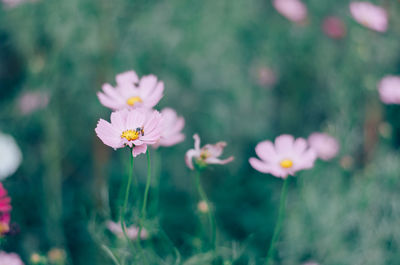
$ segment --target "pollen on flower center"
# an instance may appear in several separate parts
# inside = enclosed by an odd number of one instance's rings
[[[0,235],[1,235],[8,232],[9,230],[9,225],[7,223],[1,222],[0,223]]]
[[[284,168],[291,168],[293,165],[293,161],[288,159],[285,159],[280,162],[280,166]]]
[[[128,140],[128,141],[132,141],[138,139],[141,132],[137,130],[127,130],[123,132],[122,131],[121,138],[124,138]]]
[[[127,104],[130,106],[134,106],[136,103],[141,102],[142,102],[142,99],[138,96],[133,96],[135,97],[131,97],[127,100]]]
[[[205,150],[201,152],[200,157],[201,160],[205,160],[211,156],[209,152],[206,150]]]

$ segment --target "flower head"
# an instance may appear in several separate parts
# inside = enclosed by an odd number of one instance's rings
[[[375,31],[381,32],[385,32],[387,30],[388,22],[388,17],[387,13],[385,9],[381,7],[368,2],[351,2],[350,5],[350,11],[353,17],[356,21],[362,25]]]
[[[124,236],[121,225],[119,222],[117,223],[110,221],[107,224],[107,228],[118,237],[121,238],[125,237]],[[139,232],[139,228],[133,225],[129,227],[126,227],[126,231],[128,238],[133,239],[131,240],[137,239],[137,237]],[[146,229],[144,227],[141,232],[140,237],[142,239],[147,239],[148,237],[148,233]]]
[[[13,253],[7,253],[3,251],[0,251],[0,265],[24,265],[24,264],[21,259],[17,254]]]
[[[316,152],[317,156],[318,157],[323,160],[329,160],[335,157],[337,154],[339,150],[339,144],[337,140],[333,137],[327,134],[321,133],[314,133],[309,136],[308,141],[309,144],[312,149]]]
[[[0,237],[9,231],[10,216],[10,212],[12,208],[10,202],[11,204],[11,198],[7,196],[7,192],[5,188],[3,186],[1,182],[0,185]]]
[[[15,173],[19,166],[22,160],[22,154],[17,144],[12,136],[4,134],[0,132],[0,181]]]
[[[250,158],[249,161],[253,168],[263,173],[269,173],[277,177],[285,178],[289,175],[293,175],[298,171],[311,168],[313,167],[316,156],[315,151],[307,146],[307,141],[302,138],[294,139],[294,137],[290,135],[281,135],[275,139],[275,145],[270,141],[265,141],[258,143],[255,149],[256,153],[260,159],[254,158]]]
[[[277,11],[288,19],[294,22],[301,22],[305,20],[307,16],[307,9],[305,5],[299,0],[273,0],[273,5]]]
[[[19,97],[17,106],[19,110],[22,115],[26,115],[31,113],[37,110],[45,108],[48,104],[49,100],[49,96],[47,93],[43,92],[25,92]]]
[[[160,138],[160,126],[161,116],[158,111],[142,109],[135,109],[131,110],[122,110],[111,113],[111,123],[104,120],[100,119],[95,130],[97,135],[103,143],[115,149],[128,146],[132,149],[132,153],[134,157],[142,153],[145,153],[147,149],[147,145],[155,144]]]
[[[388,104],[400,104],[400,76],[392,76],[391,75],[384,77],[379,83],[378,88],[381,100],[385,103]]]
[[[193,170],[194,169],[193,162],[194,157],[195,161],[199,166],[204,167],[209,164],[226,164],[233,161],[234,157],[232,156],[226,159],[219,159],[219,155],[220,157],[226,145],[226,142],[219,142],[213,145],[212,144],[208,144],[200,148],[200,139],[197,133],[193,137],[195,141],[194,146],[196,148],[188,150],[185,156],[185,161],[188,167]]]
[[[163,95],[164,86],[163,82],[157,80],[157,77],[153,75],[143,76],[140,80],[134,71],[127,71],[116,76],[116,81],[117,85],[115,88],[108,84],[104,84],[102,88],[104,92],[98,92],[97,94],[100,101],[104,106],[114,110],[141,108],[152,108],[159,102]]]
[[[177,144],[181,142],[185,139],[185,135],[181,132],[185,124],[184,118],[178,116],[174,109],[168,108],[164,108],[161,112],[162,119],[160,124],[161,132],[161,137],[158,143],[155,144],[154,147],[163,146],[171,146]]]
[[[346,27],[344,23],[339,18],[332,16],[331,16],[324,19],[322,28],[323,28],[324,33],[329,37],[335,39],[339,39],[343,38],[346,34]]]

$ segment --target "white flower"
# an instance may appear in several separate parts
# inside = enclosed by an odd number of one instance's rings
[[[12,136],[6,134],[0,133],[0,181],[15,173],[20,164],[22,160],[22,154],[17,144]]]

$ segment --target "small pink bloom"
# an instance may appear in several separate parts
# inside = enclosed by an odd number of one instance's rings
[[[3,4],[7,7],[10,8],[14,8],[23,3],[27,1],[25,0],[2,0]]]
[[[114,234],[118,237],[121,238],[125,237],[124,236],[120,221],[117,223],[110,221],[107,224],[107,228]],[[137,239],[137,237],[139,232],[139,228],[133,225],[129,227],[126,227],[126,231],[128,238],[132,239],[133,240]],[[140,238],[143,239],[147,239],[148,237],[148,233],[146,229],[144,228],[143,227],[141,233]]]
[[[134,157],[142,153],[145,153],[147,149],[147,145],[155,144],[160,138],[160,126],[161,116],[158,111],[143,109],[137,109],[129,110],[125,109],[111,113],[111,123],[104,120],[100,119],[95,130],[97,135],[102,141],[105,144],[115,149],[128,146],[132,149],[132,153]]]
[[[11,205],[11,201],[10,197],[8,197],[6,189],[3,186],[1,182],[0,184],[0,236],[8,232],[9,230],[10,216],[10,212],[12,208]],[[1,261],[0,264],[1,265]]]
[[[221,156],[226,145],[226,142],[219,142],[213,145],[208,144],[200,148],[200,139],[197,133],[193,137],[195,141],[194,146],[196,148],[188,150],[185,156],[185,161],[188,167],[193,170],[194,169],[193,162],[193,157],[198,165],[203,167],[209,164],[226,164],[233,161],[234,157],[232,156],[226,159],[221,160],[217,157]]]
[[[323,24],[323,30],[326,35],[331,38],[335,39],[339,39],[343,38],[346,34],[346,29],[345,25],[339,18],[332,16],[325,18]]]
[[[387,13],[385,9],[381,7],[368,2],[351,2],[350,5],[350,11],[354,19],[359,23],[366,27],[379,32],[384,32],[387,30],[388,22],[388,17]]]
[[[274,85],[277,81],[277,76],[275,72],[271,69],[267,67],[262,67],[258,69],[258,83],[262,86],[270,86]]]
[[[140,80],[134,71],[128,71],[116,76],[116,81],[117,85],[115,88],[108,84],[104,84],[102,88],[104,92],[98,92],[97,94],[100,101],[104,106],[114,110],[141,108],[152,108],[159,102],[163,95],[164,87],[163,82],[157,80],[157,77],[153,75],[143,76]]]
[[[331,159],[335,157],[337,154],[339,150],[339,144],[335,138],[327,134],[321,133],[314,133],[309,136],[308,141],[308,142],[310,146],[316,153],[319,158],[326,161]]]
[[[168,108],[164,108],[161,112],[162,119],[160,124],[161,132],[161,137],[158,143],[157,143],[152,146],[156,148],[159,146],[167,146],[165,147],[171,146],[177,144],[181,142],[185,139],[185,135],[181,132],[185,124],[184,118],[178,116],[174,109]]]
[[[305,20],[307,16],[307,9],[305,5],[299,0],[273,0],[273,5],[277,11],[288,19],[294,22],[301,22]]]
[[[48,104],[49,100],[49,96],[47,93],[43,92],[25,92],[19,97],[17,105],[20,112],[23,115],[31,114],[33,112],[37,110],[46,108]]]
[[[400,104],[400,76],[396,76],[388,75],[383,78],[380,82],[378,86],[380,97],[382,101],[383,102],[387,104]]]
[[[7,253],[3,251],[0,251],[0,265],[24,265],[24,264],[21,259],[17,254],[13,253]]]
[[[277,177],[285,178],[289,175],[293,175],[298,171],[312,168],[316,159],[316,155],[315,151],[307,146],[307,142],[304,138],[299,138],[295,140],[293,136],[289,135],[281,135],[275,139],[275,144],[268,140],[258,143],[255,149],[256,153],[260,159],[254,158],[250,158],[249,161],[253,168],[263,173],[269,173]]]

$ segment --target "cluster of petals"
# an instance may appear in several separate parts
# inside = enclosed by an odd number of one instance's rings
[[[10,216],[10,212],[12,208],[10,202],[11,204],[11,200],[7,193],[6,189],[3,186],[1,182],[0,185],[0,236],[9,231]]]
[[[22,161],[22,153],[15,140],[11,135],[0,133],[0,181],[10,176],[15,173]]]
[[[21,259],[17,254],[13,253],[7,253],[3,251],[0,251],[0,265],[24,265],[23,261]]]
[[[114,234],[118,237],[122,239],[124,235],[123,232],[121,225],[122,224],[118,222],[118,223],[111,221],[110,220],[107,224],[107,228]],[[139,228],[133,225],[132,226],[126,227],[126,232],[129,239],[133,240],[137,239],[139,231]],[[141,231],[140,236],[141,239],[146,239],[148,238],[148,234],[147,230],[143,228]]]
[[[326,161],[331,159],[335,157],[337,154],[340,148],[340,146],[337,140],[333,137],[329,135],[324,133],[320,133],[316,132],[316,133],[311,134],[308,139],[308,142],[310,146],[316,153],[318,158],[319,158]]]
[[[306,19],[307,15],[307,9],[305,5],[299,0],[273,0],[273,5],[278,12],[285,17],[291,21],[298,23],[303,21]]]
[[[382,101],[383,102],[387,104],[400,104],[400,76],[387,75],[379,83],[378,88],[379,94]]]
[[[151,145],[156,144],[159,140],[161,135],[160,128],[161,115],[158,111],[143,109],[131,109],[133,110],[123,109],[125,110],[116,111],[111,114],[111,122],[100,119],[95,130],[96,133],[103,143],[115,149],[119,148],[128,147],[132,148],[132,153],[134,157],[147,151],[147,145]]]
[[[388,15],[385,9],[381,7],[368,2],[351,2],[350,5],[350,11],[353,17],[357,22],[366,27],[375,31],[382,32],[386,32],[388,25]]]
[[[103,92],[98,92],[97,94],[100,101],[104,106],[114,110],[119,110],[127,108],[131,109],[134,108],[152,108],[159,102],[163,95],[164,87],[163,82],[159,81],[156,76],[152,75],[143,76],[140,80],[134,71],[127,71],[116,76],[116,86],[114,87],[107,83],[102,86]]]
[[[177,115],[176,111],[170,108],[164,108],[161,112],[162,119],[160,125],[161,135],[160,139],[153,147],[157,148],[159,146],[163,146],[167,147],[172,146],[181,142],[185,139],[185,135],[181,131],[183,130],[185,123],[184,118]]]
[[[226,145],[226,142],[219,142],[215,144],[208,144],[200,148],[200,138],[198,134],[193,135],[194,141],[194,149],[188,150],[185,156],[185,160],[186,164],[190,169],[194,170],[193,158],[199,166],[205,166],[209,164],[226,164],[233,161],[234,157],[232,156],[228,158],[224,159],[218,158],[221,156]]]
[[[306,139],[300,138],[294,139],[294,137],[290,135],[281,135],[275,139],[275,144],[268,140],[258,143],[255,149],[256,153],[259,158],[250,158],[249,161],[253,168],[263,173],[268,173],[280,178],[285,178],[289,175],[293,175],[298,171],[312,168],[317,157],[316,152],[308,146]]]

